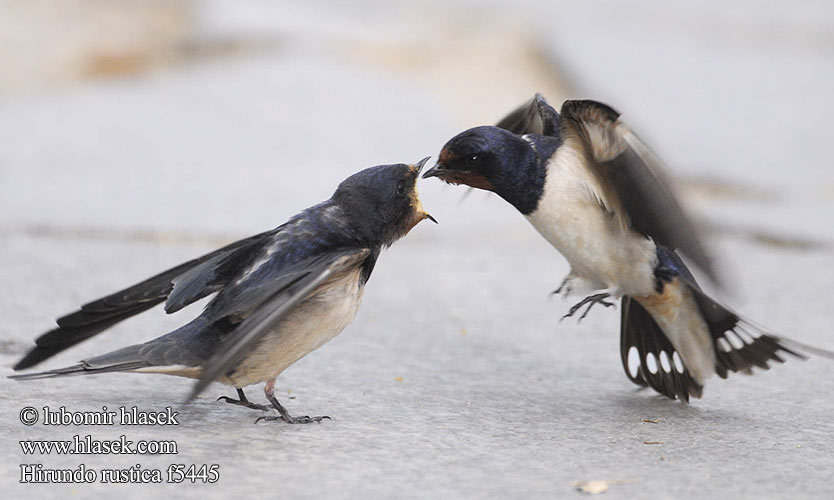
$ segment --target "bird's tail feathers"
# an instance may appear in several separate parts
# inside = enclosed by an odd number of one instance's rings
[[[85,363],[80,363],[66,367],[57,369],[25,374],[12,375],[7,378],[18,380],[31,380],[67,376],[88,375],[111,372],[127,372],[147,367],[147,363],[127,363],[102,367],[91,367]]]
[[[624,296],[621,305],[621,358],[627,377],[634,383],[643,387],[648,386],[671,399],[678,399],[687,403],[690,397],[698,398],[702,396],[703,386],[692,377],[673,346],[661,328],[644,307],[630,296]]]
[[[715,373],[725,379],[730,371],[751,374],[754,366],[767,371],[771,362],[784,363],[786,354],[804,360],[811,354],[834,359],[834,352],[816,347],[777,335],[745,318],[713,299],[701,290],[686,266],[676,253],[658,245],[658,267],[655,272],[660,286],[675,286],[676,280],[688,288],[701,316],[706,323],[712,340],[715,362]],[[648,386],[673,399],[688,400],[688,397],[701,397],[702,386],[691,375],[666,335],[645,308],[633,298],[624,296],[622,306],[621,331],[621,359],[628,378],[637,385]]]
[[[753,366],[767,371],[769,361],[784,362],[784,353],[800,359],[807,359],[809,354],[834,359],[834,352],[813,346],[775,334],[743,317],[709,297],[694,284],[689,284],[695,300],[708,326],[713,339],[716,358],[716,374],[725,379],[729,371],[751,374]]]
[[[89,375],[100,373],[117,372],[127,372],[151,366],[142,354],[141,349],[143,345],[133,345],[109,353],[82,361],[77,364],[61,368],[32,373],[21,374],[9,376],[10,379],[21,380],[31,380],[66,376]]]
[[[779,337],[779,341],[784,345],[798,351],[817,356],[824,357],[830,359],[834,359],[834,351],[828,350],[790,339],[789,338]]]

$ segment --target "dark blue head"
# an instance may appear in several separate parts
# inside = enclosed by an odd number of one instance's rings
[[[342,208],[362,237],[370,244],[389,245],[406,234],[418,223],[426,218],[436,222],[423,208],[418,196],[416,184],[420,172],[428,157],[413,165],[401,164],[374,166],[363,170],[347,178],[340,184],[332,197],[333,202]]]
[[[512,204],[522,213],[527,214],[535,209],[542,192],[546,171],[544,163],[528,141],[522,137],[500,128],[492,126],[479,126],[462,132],[447,142],[441,151],[437,165],[424,174],[424,178],[436,176],[448,183],[465,185],[494,192]]]

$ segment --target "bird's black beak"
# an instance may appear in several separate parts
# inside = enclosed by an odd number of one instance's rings
[[[424,179],[437,176],[441,176],[443,172],[444,168],[442,164],[439,161],[436,165],[424,173],[422,177]]]
[[[431,157],[431,156],[427,157],[426,157],[414,164],[413,164],[412,168],[415,169],[418,176],[426,163]]]

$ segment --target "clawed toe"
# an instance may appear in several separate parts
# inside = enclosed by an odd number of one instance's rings
[[[227,403],[245,407],[264,411],[268,411],[273,409],[277,411],[279,415],[262,416],[255,420],[255,424],[261,421],[282,421],[291,424],[304,424],[316,422],[320,422],[324,419],[333,420],[328,416],[318,416],[312,417],[308,416],[292,417],[274,395],[274,379],[267,383],[264,390],[265,394],[271,405],[262,405],[250,402],[246,397],[242,389],[236,389],[238,394],[239,399],[235,399],[225,396],[218,397],[217,401],[223,401]]]
[[[570,308],[569,312],[562,317],[560,321],[573,316],[581,307],[587,304],[587,308],[585,310],[580,316],[577,321],[578,322],[585,318],[591,309],[596,304],[600,304],[606,307],[610,307],[615,306],[615,303],[603,300],[611,296],[607,293],[601,293],[586,297],[581,301]]]
[[[570,288],[568,285],[569,280],[567,278],[562,281],[562,282],[558,288],[550,293],[550,296],[558,295],[563,293],[564,292],[566,296],[570,293]]]
[[[229,404],[246,407],[246,408],[264,411],[267,411],[271,409],[271,407],[267,405],[262,405],[254,403],[245,398],[241,390],[238,390],[238,393],[241,399],[234,399],[226,396],[222,396],[218,397],[216,401],[223,401]]]
[[[270,422],[273,421],[282,421],[291,424],[305,424],[317,422],[320,422],[324,419],[333,420],[328,416],[317,416],[313,417],[307,416],[295,417],[279,415],[280,416],[263,416],[258,418],[255,422],[256,424],[262,420]]]

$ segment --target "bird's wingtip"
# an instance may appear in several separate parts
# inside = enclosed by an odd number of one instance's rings
[[[208,386],[212,381],[204,378],[200,378],[195,384],[192,389],[188,396],[186,397],[185,402],[187,404],[193,402]]]

